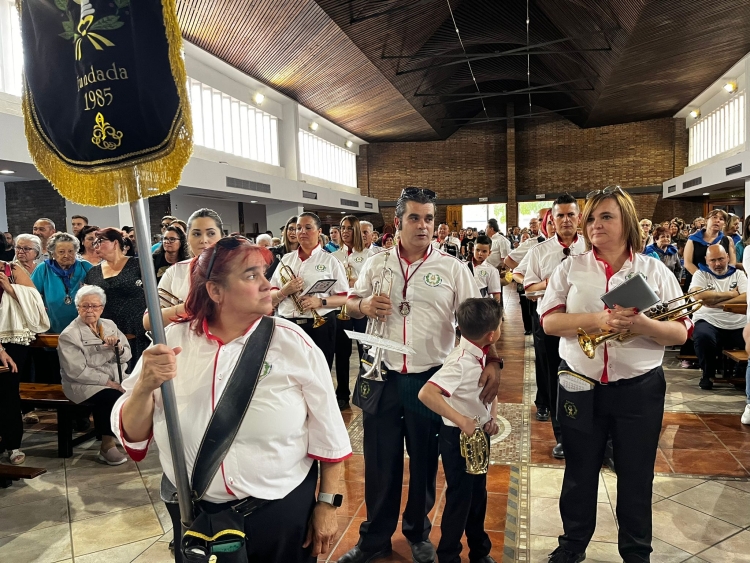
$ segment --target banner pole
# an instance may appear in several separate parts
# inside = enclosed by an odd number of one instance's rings
[[[139,199],[130,204],[136,235],[137,244],[140,249],[147,249],[143,254],[139,252],[142,281],[150,319],[154,344],[166,344],[166,340],[153,262],[150,255],[150,227],[143,200]],[[184,446],[179,421],[178,411],[172,381],[163,382],[161,389],[176,483],[181,520],[183,528],[192,524],[194,516],[192,507],[190,487],[184,453]],[[175,549],[180,549],[180,541],[175,544]],[[139,183],[137,170],[135,181]]]

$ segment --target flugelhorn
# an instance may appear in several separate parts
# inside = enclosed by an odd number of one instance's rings
[[[363,378],[383,381],[381,366],[384,350],[382,347],[376,347],[374,353],[370,354],[371,347],[364,343],[365,353],[361,361],[365,369],[364,373],[361,374]],[[378,278],[373,281],[373,296],[386,296],[390,298],[394,275],[393,270],[387,266],[390,250],[383,253],[385,258],[383,267]],[[386,324],[386,320],[381,321],[376,318],[368,318],[368,321],[365,334],[379,338],[383,338]]]
[[[488,470],[490,453],[490,447],[487,437],[479,423],[479,416],[474,417],[475,423],[475,429],[472,435],[468,435],[463,432],[460,435],[460,452],[466,461],[466,472],[473,475],[487,474]]]
[[[282,284],[285,285],[297,277],[288,265],[281,263],[279,266],[279,273]],[[300,298],[300,292],[296,292],[290,296],[298,313],[303,314],[306,312],[305,311]],[[326,320],[318,314],[316,310],[310,309],[313,317],[313,328],[317,328],[326,323]]]
[[[161,288],[157,290],[160,303],[160,307],[163,309],[175,306],[183,303],[183,301],[177,297],[166,290]]]
[[[702,288],[698,288],[680,297],[656,305],[644,313],[649,318],[661,321],[676,321],[687,317],[702,307],[702,300],[689,301],[694,295],[715,289],[712,284]],[[577,332],[578,343],[586,356],[592,360],[595,356],[596,348],[603,343],[612,340],[625,341],[640,335],[630,332],[604,332],[588,335],[583,328],[579,328]],[[670,305],[681,300],[689,300],[675,309],[669,309]]]
[[[350,320],[351,317],[347,314],[347,307],[346,302],[342,307],[340,312],[337,316],[337,319],[344,321]],[[347,286],[352,279],[353,271],[353,267],[348,263],[345,268],[346,275],[347,279]]]

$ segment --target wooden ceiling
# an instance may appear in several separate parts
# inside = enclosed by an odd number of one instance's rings
[[[750,50],[750,11],[745,0],[528,0],[529,24],[527,37],[526,0],[178,0],[178,14],[185,38],[369,142],[444,139],[462,125],[483,120],[503,120],[508,102],[514,104],[517,117],[542,111],[557,112],[584,128],[674,115]]]

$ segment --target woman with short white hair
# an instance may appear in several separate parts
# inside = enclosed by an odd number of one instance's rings
[[[41,240],[38,236],[30,234],[21,234],[16,237],[15,248],[15,258],[12,263],[20,264],[27,272],[30,276],[34,271],[36,267],[40,262],[39,257],[41,254]]]
[[[267,248],[271,246],[272,244],[272,237],[269,235],[264,233],[259,235],[256,239],[256,244],[259,246]]]
[[[63,391],[68,399],[77,404],[85,402],[92,406],[95,428],[102,437],[99,460],[109,465],[119,465],[127,461],[127,457],[118,450],[109,420],[113,406],[122,394],[121,379],[131,355],[131,349],[126,336],[120,331],[112,320],[100,318],[107,300],[104,290],[97,286],[88,285],[80,289],[75,296],[75,305],[79,315],[60,334],[57,351],[60,361]]]

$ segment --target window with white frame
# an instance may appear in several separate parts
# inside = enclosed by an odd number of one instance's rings
[[[20,29],[20,22],[14,1],[0,0],[0,91],[17,96],[22,94],[22,79],[23,57],[22,43]]]
[[[299,147],[301,172],[305,174],[343,185],[356,188],[357,184],[356,169],[356,157],[354,153],[342,147],[336,145],[306,131],[299,129]]]
[[[741,91],[714,111],[696,121],[689,129],[689,166],[694,165],[731,150],[745,143],[746,133],[745,126],[746,98],[745,91]]]
[[[218,90],[189,77],[188,86],[192,113],[195,144],[249,159],[273,165],[279,166],[278,141],[278,119],[260,109],[238,100]]]
[[[488,204],[484,204],[462,205],[462,216],[463,228],[467,228],[471,227],[477,231],[481,230],[485,230],[488,221],[491,217],[497,219],[501,232],[507,233],[507,204],[503,203],[492,203]]]

